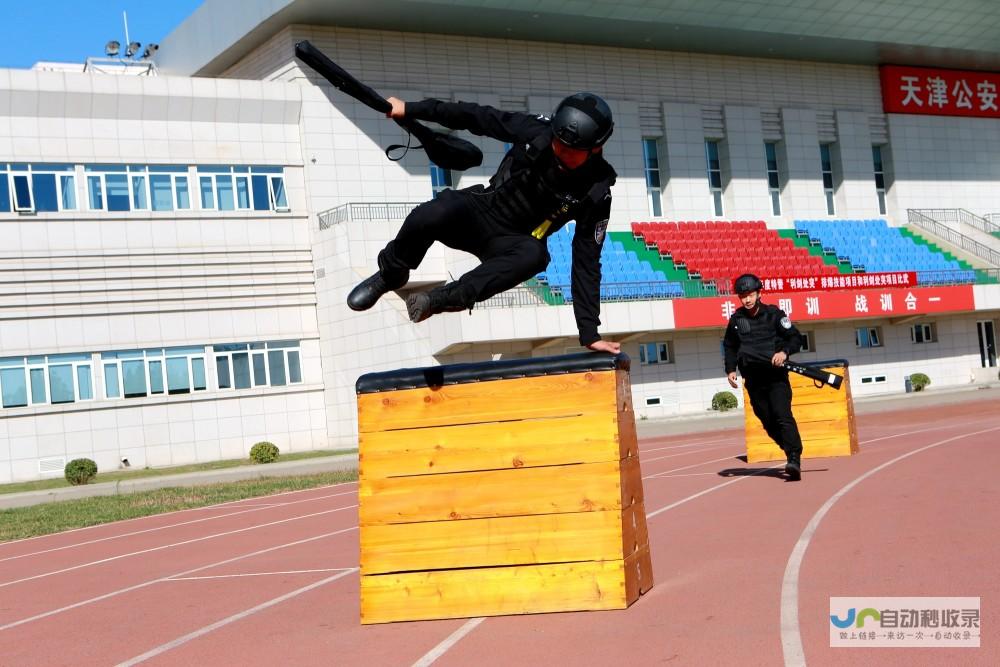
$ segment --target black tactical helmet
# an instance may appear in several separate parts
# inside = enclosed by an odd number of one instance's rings
[[[740,276],[734,281],[734,291],[737,295],[744,294],[756,291],[760,291],[763,287],[761,280],[756,275],[747,273]]]
[[[556,108],[551,121],[554,134],[563,143],[572,148],[579,149],[592,149],[603,145],[613,132],[613,122],[611,109],[603,99],[595,94],[583,91],[565,98]]]

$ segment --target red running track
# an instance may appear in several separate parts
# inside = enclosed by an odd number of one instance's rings
[[[173,513],[0,544],[0,665],[453,665],[800,665],[999,665],[999,560],[1000,491],[993,474],[1000,466],[1000,414],[991,403],[981,402],[860,416],[861,454],[850,458],[806,460],[802,483],[787,483],[766,465],[745,465],[740,431],[724,431],[645,440],[640,447],[656,586],[628,610],[360,626],[358,603],[356,484],[343,484]],[[982,600],[983,646],[969,649],[830,648],[827,634],[830,596],[979,596]]]

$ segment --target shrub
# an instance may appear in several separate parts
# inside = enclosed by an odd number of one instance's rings
[[[736,397],[731,391],[720,391],[713,396],[712,403],[712,410],[723,411],[723,412],[738,406],[738,402]]]
[[[92,460],[88,458],[80,458],[69,461],[64,468],[64,475],[67,481],[73,485],[82,485],[87,484],[96,476],[98,471],[96,463]]]
[[[250,458],[253,462],[261,464],[270,463],[278,459],[279,455],[279,448],[270,442],[262,441],[253,445],[249,453]]]
[[[915,373],[910,376],[911,383],[915,392],[921,391],[927,386],[931,384],[930,378],[925,373]]]

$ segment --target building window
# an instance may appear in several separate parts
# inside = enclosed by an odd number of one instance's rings
[[[192,186],[186,165],[85,165],[89,209],[116,212],[139,211],[168,211],[192,209]],[[201,210],[232,210],[289,211],[281,167],[205,166],[198,168],[196,182]]]
[[[105,383],[105,397],[109,399],[141,397],[168,394],[184,394],[207,389],[204,347],[198,346],[110,352],[100,354]]]
[[[718,141],[706,140],[705,143],[708,183],[712,198],[713,204],[714,215],[720,217],[724,215],[723,208],[723,197],[721,167]]]
[[[74,166],[66,164],[5,164],[0,164],[0,212],[56,212],[76,209],[76,199]]]
[[[856,347],[861,348],[869,348],[882,347],[880,327],[862,327],[856,329]]]
[[[872,149],[874,169],[874,174],[878,203],[879,215],[886,215],[885,179],[882,155],[881,146],[873,146]]]
[[[926,323],[922,324],[915,324],[910,329],[910,334],[911,342],[918,344],[937,342],[936,331],[936,327],[931,323]]]
[[[832,162],[830,144],[821,144],[820,146],[822,175],[823,185],[826,201],[827,215],[835,216],[834,188],[833,163]]]
[[[815,352],[816,350],[813,346],[812,339],[813,337],[811,332],[800,331],[801,347],[801,352]]]
[[[197,170],[201,209],[222,211],[245,210],[287,212],[289,210],[282,167],[212,166],[199,166]]]
[[[658,147],[656,138],[643,138],[643,145],[644,168],[645,174],[649,207],[650,214],[655,217],[662,217],[662,189],[658,156]]]
[[[57,355],[5,358],[0,360],[0,394],[3,408],[22,407],[41,404],[59,404],[93,400],[92,362],[90,354],[63,354]]]
[[[213,346],[216,371],[219,389],[246,389],[263,386],[281,386],[302,383],[300,342],[296,341],[282,341],[262,343],[242,343],[218,345]]]
[[[651,342],[647,343],[641,343],[639,347],[640,364],[645,365],[651,365],[665,363],[671,363],[672,357],[669,342]]]
[[[152,165],[148,166],[128,166],[132,198],[131,202],[133,210],[169,211],[191,209],[189,189],[188,168],[184,166]]]
[[[861,384],[875,384],[886,383],[887,379],[886,375],[875,375],[873,376],[865,376],[861,378]]]
[[[430,166],[430,172],[432,188],[432,198],[436,198],[439,194],[445,190],[453,187],[452,173],[451,170],[441,168],[437,165],[432,163]]]
[[[776,147],[776,143],[772,142],[764,142],[765,151],[766,167],[768,187],[772,210],[772,215],[777,216],[781,216],[780,189],[780,183]]]

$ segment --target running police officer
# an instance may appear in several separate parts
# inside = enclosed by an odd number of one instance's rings
[[[369,310],[386,292],[403,287],[434,241],[475,255],[482,263],[455,281],[429,291],[411,294],[406,301],[409,318],[417,323],[437,313],[461,311],[517,285],[545,269],[550,259],[545,239],[571,220],[577,221],[572,247],[572,287],[573,305],[581,344],[593,350],[619,353],[621,344],[602,340],[597,332],[599,322],[600,255],[610,214],[611,192],[617,174],[602,155],[602,147],[613,131],[612,113],[605,101],[593,93],[579,93],[562,100],[551,118],[501,111],[488,106],[431,99],[410,103],[391,97],[389,117],[430,121],[513,144],[488,185],[446,191],[411,211],[395,238],[378,255],[379,271],[356,286],[347,297],[350,309]]]
[[[743,306],[735,311],[729,321],[724,339],[725,369],[729,383],[733,388],[738,388],[737,367],[743,376],[753,411],[759,419],[767,433],[787,455],[786,472],[791,480],[800,480],[802,443],[791,408],[792,393],[787,371],[781,366],[787,358],[801,349],[801,336],[788,317],[780,308],[762,302],[759,297],[763,286],[757,275],[745,274],[735,279],[734,290]]]

